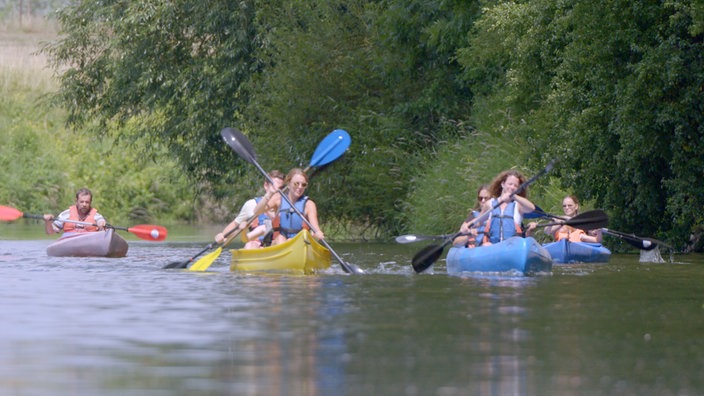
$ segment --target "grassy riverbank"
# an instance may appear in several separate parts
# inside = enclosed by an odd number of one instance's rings
[[[72,131],[65,127],[66,112],[61,109],[50,105],[50,96],[58,88],[58,82],[40,50],[45,43],[58,37],[52,22],[33,20],[25,22],[22,29],[8,25],[0,26],[0,88],[3,94],[0,100],[0,128],[3,132],[3,138],[0,142],[0,173],[5,182],[0,188],[0,202],[30,213],[58,212],[70,204],[77,188],[90,187],[95,193],[95,205],[115,222],[138,221],[187,222],[221,222],[217,217],[228,215],[228,208],[202,210],[207,199],[195,198],[194,189],[165,150],[148,150],[135,144],[125,145],[111,139],[109,131],[104,131],[103,138],[97,139],[94,133],[87,133],[89,126],[84,130]]]
[[[4,137],[0,143],[0,175],[6,182],[0,186],[0,204],[15,207],[26,213],[58,213],[70,204],[77,189],[84,186],[93,190],[95,196],[94,203],[114,224],[132,224],[136,222],[155,222],[163,224],[197,224],[203,227],[226,224],[236,213],[242,202],[219,202],[207,194],[199,194],[174,161],[165,150],[157,151],[157,156],[145,157],[145,147],[125,144],[111,140],[109,130],[101,140],[87,129],[75,131],[65,128],[66,111],[49,105],[50,94],[56,91],[58,82],[48,64],[48,57],[40,51],[44,44],[58,38],[56,28],[52,23],[41,20],[26,21],[23,28],[7,25],[0,26],[0,87],[3,93],[0,103],[0,127]],[[378,237],[376,229],[360,229],[340,224],[326,226],[326,233],[332,238],[347,239],[374,239]]]

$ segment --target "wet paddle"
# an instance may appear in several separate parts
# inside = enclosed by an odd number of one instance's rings
[[[457,233],[449,235],[442,244],[430,245],[420,250],[412,259],[412,266],[415,272],[420,273],[426,270],[436,262],[442,254],[445,247],[451,243],[454,239],[462,234],[462,232],[457,232]],[[545,168],[528,180],[519,186],[517,190],[512,193],[511,197],[518,194],[553,168],[555,161],[553,159]],[[490,212],[501,205],[497,202],[490,210],[486,211],[471,221],[468,225],[470,226],[488,216]]]
[[[345,131],[341,129],[336,129],[325,137],[318,145],[312,156],[309,164],[304,171],[308,171],[314,167],[318,167],[329,164],[342,156],[351,144],[351,139],[349,134]],[[244,228],[237,227],[229,231],[224,235],[225,239],[222,243],[213,242],[208,245],[202,250],[187,260],[183,261],[173,262],[166,265],[163,269],[183,269],[188,267],[195,259],[216,246],[219,246],[216,250],[201,258],[188,269],[194,271],[204,271],[218,258],[221,253],[223,248],[233,241],[242,231],[242,229],[246,229],[249,225],[257,216],[248,218]]]
[[[648,251],[653,249],[659,245],[672,249],[672,246],[662,241],[656,239],[636,236],[635,234],[629,234],[618,231],[612,230],[606,228],[602,228],[602,232],[609,235],[616,237],[623,240],[629,244],[639,249]]]
[[[548,213],[544,211],[536,205],[536,206],[535,210],[529,213],[524,216],[524,219],[533,218],[546,218],[563,219],[563,220],[567,219],[566,217],[562,216],[560,216]]]
[[[336,129],[320,142],[313,154],[309,166],[304,169],[304,172],[309,171],[312,167],[325,165],[339,158],[347,150],[352,140],[346,131],[340,129]],[[258,216],[255,215],[249,218],[243,228],[238,227],[236,232],[228,237],[220,245],[216,250],[200,259],[189,267],[189,271],[206,271],[210,266],[220,255],[224,247],[228,245],[241,233],[243,229],[247,229],[249,226]]]
[[[168,232],[166,228],[162,226],[146,224],[142,224],[127,228],[106,224],[106,227],[129,232],[142,239],[150,241],[162,241],[166,239]],[[24,213],[14,208],[6,206],[0,206],[0,221],[13,221],[22,218],[26,218],[44,220],[43,215],[31,214]],[[97,224],[93,223],[70,220],[63,220],[63,221],[77,224],[88,225],[97,227]]]
[[[248,162],[252,164],[273,184],[273,182],[267,173],[257,161],[254,149],[248,139],[238,129],[229,127],[221,130],[221,135],[225,141],[237,154]],[[347,263],[336,253],[325,239],[319,240],[333,255],[337,260],[344,271],[348,273],[360,274],[365,273],[361,269],[351,264]],[[312,231],[316,231],[307,219],[304,214],[299,211],[290,201],[288,197],[283,191],[279,190],[281,197],[287,201],[292,209],[299,215]]]
[[[224,247],[228,245],[242,232],[242,228],[238,227],[225,234],[229,235],[222,243],[218,244],[218,248],[214,251],[201,258],[188,268],[189,271],[206,271],[220,255]],[[252,218],[248,219],[244,228],[246,229],[256,216],[252,216]],[[190,261],[186,262],[184,266],[178,268],[185,268],[192,259]],[[213,243],[207,246],[212,247]]]
[[[442,240],[447,238],[461,236],[467,233],[452,233],[454,234],[432,235],[408,234],[395,237],[395,241],[398,243],[403,244],[413,243],[421,241],[430,240]]]
[[[604,226],[591,228],[589,229],[595,229],[600,228],[603,233],[616,237],[639,249],[649,251],[660,245],[671,249],[672,247],[668,244],[662,241],[656,239],[644,237],[640,237],[633,234],[624,233],[619,231],[603,228],[607,225],[602,225]],[[559,216],[547,213],[536,207],[536,210],[531,213],[535,213],[540,217],[546,217],[558,219],[566,219],[562,216]],[[546,226],[556,224],[555,223],[551,224],[538,225],[541,226]],[[581,227],[575,227],[577,228],[586,229]]]
[[[584,230],[591,230],[601,228],[608,225],[608,217],[605,212],[598,210],[584,212],[584,213],[567,220],[564,222],[556,222],[543,224],[539,224],[538,227],[542,227],[560,224],[570,226]],[[455,234],[433,235],[426,235],[410,234],[398,236],[395,239],[397,243],[404,244],[412,243],[425,240],[440,240],[452,237],[455,237],[453,239],[459,236],[465,235],[468,233],[453,233]]]
[[[577,215],[569,219],[557,222],[553,222],[542,224],[538,224],[538,227],[544,227],[556,225],[566,225],[586,231],[597,229],[608,226],[608,215],[602,210],[592,210]]]

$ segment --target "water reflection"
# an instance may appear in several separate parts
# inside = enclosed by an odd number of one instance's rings
[[[478,333],[473,342],[477,359],[469,368],[470,378],[475,378],[468,387],[457,390],[457,394],[482,394],[515,395],[531,394],[536,387],[529,382],[533,376],[529,367],[533,358],[520,352],[533,337],[532,330],[525,325],[525,319],[534,315],[529,305],[525,304],[526,290],[536,286],[542,281],[538,278],[518,276],[514,277],[488,276],[482,277],[475,276],[463,279],[463,283],[469,283],[468,287],[479,290],[477,304],[471,305],[472,311],[466,313],[468,319],[479,320],[485,324],[479,326]]]
[[[319,277],[267,277],[263,279],[258,276],[247,279],[246,283],[255,282],[256,294],[244,305],[229,306],[225,314],[232,325],[228,343],[228,372],[223,379],[230,380],[240,377],[249,385],[240,387],[247,394],[339,394],[345,382],[343,362],[346,351],[343,329],[325,326],[338,320],[340,315],[344,315],[344,297],[339,293],[344,285],[337,278]],[[242,310],[258,312],[255,319]],[[242,323],[243,317],[247,319],[247,323]],[[291,311],[291,306],[299,308]]]
[[[0,240],[0,293],[3,324],[0,328],[0,389],[7,395],[178,395],[345,394],[349,395],[584,394],[703,394],[704,382],[695,363],[704,361],[701,327],[704,263],[702,256],[677,257],[677,263],[640,263],[638,254],[615,255],[609,264],[555,266],[551,277],[448,277],[441,259],[429,274],[415,275],[409,261],[420,246],[372,244],[333,244],[342,257],[369,272],[364,276],[345,275],[338,265],[316,276],[247,275],[228,272],[230,253],[224,252],[206,273],[162,269],[164,264],[199,252],[210,240],[154,244],[132,240],[126,259],[49,259],[44,252],[51,240]]]

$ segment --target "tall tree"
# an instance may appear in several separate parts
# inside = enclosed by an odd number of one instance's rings
[[[266,28],[266,45],[258,55],[269,67],[252,81],[251,100],[243,118],[249,129],[259,129],[275,135],[268,145],[261,145],[268,159],[285,149],[302,164],[314,141],[337,126],[346,129],[353,135],[353,145],[341,163],[335,164],[335,172],[328,172],[324,181],[318,179],[314,184],[323,198],[316,200],[324,211],[344,220],[378,227],[388,232],[399,229],[400,203],[405,197],[414,178],[434,154],[434,148],[448,139],[454,139],[463,130],[456,127],[457,120],[469,113],[472,95],[458,77],[461,69],[454,59],[454,53],[479,11],[475,4],[461,1],[319,1],[313,2],[300,0],[270,3],[260,8],[258,25]],[[285,167],[292,159],[280,156],[279,166]]]
[[[109,121],[124,122],[139,115],[141,128],[135,133],[166,143],[192,175],[228,186],[243,172],[225,172],[233,157],[223,149],[217,131],[230,123],[239,125],[252,139],[266,166],[284,168],[304,164],[316,142],[333,128],[346,128],[352,133],[354,145],[334,174],[314,184],[329,199],[316,199],[335,217],[388,229],[396,226],[398,214],[397,202],[405,196],[411,180],[436,145],[460,133],[455,121],[468,113],[472,95],[457,78],[460,69],[452,56],[479,11],[475,4],[458,1],[303,1],[299,0],[186,2],[149,1],[132,3],[116,1],[74,3],[58,14],[64,33],[60,41],[47,48],[61,74],[61,102],[69,107],[71,124],[80,125],[97,119],[103,127]]]
[[[61,39],[46,48],[61,74],[60,102],[68,108],[70,123],[76,127],[96,119],[100,124],[99,133],[110,133],[105,127],[111,119],[123,124],[137,115],[145,120],[134,136],[120,136],[127,139],[148,136],[152,142],[165,142],[187,170],[199,179],[228,178],[221,163],[227,158],[218,131],[232,121],[248,99],[240,94],[240,85],[261,67],[252,56],[257,43],[253,21],[255,13],[253,1],[150,1],[128,2],[127,1],[73,2],[58,13],[61,29]]]
[[[522,3],[503,3],[491,8],[477,25],[478,29],[460,61],[466,65],[468,78],[483,78],[482,82],[492,82],[490,95],[501,95],[526,121],[526,132],[532,136],[541,155],[562,157],[560,173],[566,186],[586,198],[593,198],[613,214],[614,226],[647,234],[672,231],[682,244],[685,235],[704,220],[700,211],[693,209],[703,205],[704,186],[691,182],[704,171],[704,164],[695,154],[704,135],[702,124],[704,100],[702,93],[704,78],[702,20],[701,8],[684,1],[649,1],[634,3],[629,1],[611,0],[567,3],[538,0]],[[470,62],[473,54],[478,54],[485,60],[478,65]],[[495,52],[486,47],[486,42],[499,44]]]

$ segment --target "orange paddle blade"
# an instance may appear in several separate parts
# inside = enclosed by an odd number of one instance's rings
[[[23,217],[23,212],[20,211],[14,208],[6,206],[0,206],[0,221],[13,221]]]
[[[168,232],[165,227],[156,225],[142,224],[143,225],[138,225],[128,228],[127,231],[133,234],[142,239],[153,241],[162,241],[166,239]]]

